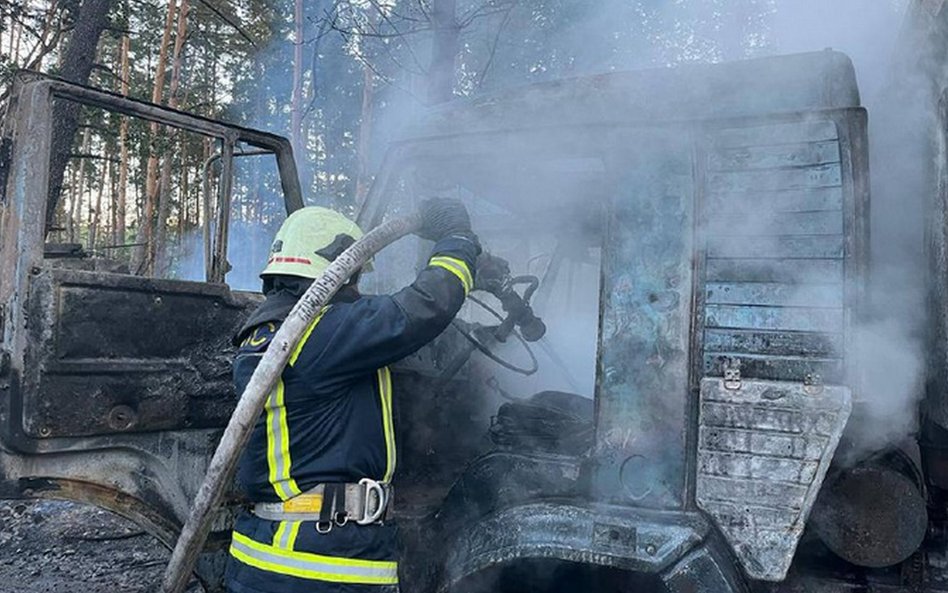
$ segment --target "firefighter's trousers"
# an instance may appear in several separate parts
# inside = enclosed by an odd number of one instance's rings
[[[327,533],[319,533],[316,521],[267,521],[245,511],[237,518],[225,578],[227,593],[397,593],[396,530],[393,524],[354,525],[335,526]]]

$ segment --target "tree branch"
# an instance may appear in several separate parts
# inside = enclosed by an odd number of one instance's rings
[[[482,87],[495,58],[496,53],[499,43],[500,38],[504,30],[509,23],[513,11],[515,7],[515,3],[511,3],[508,8],[501,23],[499,24],[490,49],[487,61],[482,69],[478,79],[477,88]]]
[[[205,6],[219,18],[231,27],[253,47],[256,48],[256,41],[246,32],[242,28],[236,21],[237,17],[236,16],[230,17],[224,14],[220,9],[215,6],[208,0],[198,0],[201,4]]]

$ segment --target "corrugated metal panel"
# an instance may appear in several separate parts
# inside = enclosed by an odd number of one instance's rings
[[[803,190],[790,190],[762,191],[756,189],[743,198],[742,201],[756,200],[768,204],[770,212],[807,212],[841,210],[842,206],[842,193],[838,187],[829,187],[825,188],[810,188]],[[708,192],[705,199],[710,214],[731,206],[735,196],[734,192]]]
[[[812,507],[851,411],[851,394],[846,387],[828,386],[817,392],[797,382],[785,383],[748,379],[736,390],[728,388],[722,380],[705,378],[700,383],[700,415],[698,435],[696,501],[701,509],[709,514],[725,536],[745,570],[753,579],[779,581],[785,578]]]
[[[705,197],[699,217],[704,256],[699,316],[703,333],[700,366],[702,376],[720,376],[733,359],[740,360],[742,376],[761,379],[803,381],[808,375],[819,374],[826,380],[843,380],[843,345],[847,327],[845,301],[847,241],[845,235],[842,152],[837,127],[833,121],[812,121],[717,130],[707,137],[705,166]]]
[[[712,145],[717,151],[725,148],[770,146],[791,143],[809,143],[830,140],[837,140],[839,136],[835,123],[828,120],[820,121],[781,123],[765,126],[743,127],[720,130],[711,139]]]

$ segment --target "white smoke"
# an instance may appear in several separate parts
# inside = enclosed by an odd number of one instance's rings
[[[870,112],[872,147],[872,261],[869,305],[854,320],[851,357],[858,360],[857,412],[852,425],[867,449],[874,449],[902,439],[914,430],[924,373],[922,335],[924,303],[924,194],[921,186],[907,182],[906,172],[917,175],[918,138],[896,139],[894,109],[925,109],[926,105],[895,105],[886,93],[893,69],[891,58],[898,41],[908,0],[744,0],[735,2],[684,0],[668,3],[619,0],[569,5],[569,25],[550,27],[523,5],[514,16],[535,30],[512,28],[501,34],[493,64],[498,72],[489,79],[494,86],[513,86],[545,78],[558,78],[695,62],[711,62],[836,48],[850,56],[854,62],[864,104]],[[566,373],[552,372],[557,365],[548,359],[539,379],[515,382],[520,390],[556,387],[591,394],[595,363],[594,346],[585,324],[597,324],[599,290],[582,291],[590,302],[570,302],[569,312],[545,311],[550,332],[547,342],[570,367]],[[373,162],[385,151],[385,141],[423,115],[416,102],[391,89],[385,95],[386,106],[374,126],[379,132]],[[486,28],[498,26],[497,20],[485,20],[485,29],[465,31],[464,55],[470,58],[478,39],[495,39]],[[522,59],[515,43],[526,34],[533,45],[544,48],[544,60],[532,63]],[[534,200],[540,208],[545,196],[520,193],[510,199]],[[349,96],[333,97],[327,89],[323,101],[349,101]],[[411,87],[411,74],[397,83]],[[583,192],[576,192],[577,202],[587,199]],[[233,249],[241,249],[243,241],[232,242]],[[930,117],[925,113],[913,113],[912,117]],[[563,10],[564,3],[551,3]]]

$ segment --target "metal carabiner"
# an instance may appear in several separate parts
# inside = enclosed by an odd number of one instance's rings
[[[365,486],[365,495],[363,501],[363,517],[355,522],[360,525],[368,525],[376,522],[381,518],[385,511],[387,505],[386,494],[382,485],[378,482],[369,478],[362,478],[358,484]],[[369,510],[373,491],[378,499],[378,505],[375,511],[370,514]]]
[[[315,530],[319,533],[324,535],[330,533],[333,527],[333,523],[330,519],[330,521],[317,521],[315,525]]]
[[[334,514],[333,518],[333,522],[334,522],[336,526],[341,527],[345,526],[349,520],[348,512],[342,511]]]

